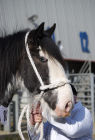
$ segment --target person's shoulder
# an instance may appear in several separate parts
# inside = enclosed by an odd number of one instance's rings
[[[74,110],[75,111],[79,110],[84,109],[84,107],[80,101],[78,102],[74,105],[73,111]]]
[[[80,101],[78,102],[74,105],[74,109],[72,111],[73,114],[74,112],[79,115],[80,114],[86,117],[87,115],[90,119],[92,117],[91,114],[91,112],[83,105],[82,104]]]
[[[74,117],[78,120],[84,121],[85,122],[89,122],[89,125],[92,125],[93,119],[92,120],[92,115],[89,109],[87,109],[84,105],[83,106],[81,102],[77,102],[79,103],[75,104],[74,111],[73,110],[72,115],[75,114]]]
[[[91,112],[86,106],[82,105],[81,110],[83,108],[85,114],[84,115],[86,119],[90,122],[92,122],[93,121]]]
[[[78,101],[76,105],[75,103],[75,109],[77,110],[78,109],[83,111],[84,109],[86,115],[87,114],[91,115],[91,114],[90,110],[79,101],[79,103]]]

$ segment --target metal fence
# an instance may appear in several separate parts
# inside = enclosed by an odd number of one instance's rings
[[[77,89],[78,95],[78,100],[80,100],[84,106],[86,106],[91,112],[93,117],[93,121],[95,121],[95,96],[94,98],[95,90],[95,78],[94,74],[90,73],[88,74],[69,74],[68,77],[71,81],[71,82],[75,87]],[[28,100],[27,98],[27,94],[25,92],[22,97],[21,99],[18,95],[15,95],[10,105],[9,104],[8,113],[8,119],[7,124],[4,128],[2,127],[0,128],[5,130],[8,131],[16,131],[17,129],[18,119],[21,111],[25,104],[27,104]],[[26,128],[26,120],[24,116],[23,120],[22,129],[25,130]]]
[[[71,80],[71,82],[75,87],[77,89],[78,95],[78,100],[80,100],[84,106],[88,108],[91,112],[92,113],[93,121],[95,120],[95,100],[94,96],[95,92],[95,76],[91,73],[87,73],[89,74],[70,74],[68,75],[70,80]]]

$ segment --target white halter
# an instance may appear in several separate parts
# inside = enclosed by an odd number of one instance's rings
[[[62,81],[58,81],[54,83],[52,83],[48,85],[44,85],[44,83],[38,71],[32,58],[30,53],[27,41],[28,36],[30,32],[27,32],[25,38],[25,46],[28,58],[29,58],[31,65],[32,66],[37,77],[41,85],[40,88],[41,92],[38,100],[39,102],[40,100],[41,99],[43,95],[45,90],[48,90],[57,88],[61,86],[64,86],[66,84],[70,84],[70,81],[64,78],[63,77]],[[30,110],[30,105],[28,105],[30,104],[26,105],[23,109],[19,118],[18,127],[18,131],[20,136],[22,140],[25,140],[21,130],[21,124],[22,118],[25,112],[26,112],[27,124],[31,130],[30,120],[29,116]],[[40,127],[42,128],[39,140],[42,140],[43,136],[43,126]],[[38,127],[38,124],[36,124],[32,132],[33,134]]]
[[[58,87],[63,86],[66,84],[69,84],[70,82],[68,79],[64,78],[62,78],[62,81],[57,81],[53,83],[46,85],[44,85],[44,83],[38,71],[32,58],[30,53],[27,41],[28,36],[30,32],[27,32],[25,38],[25,43],[27,55],[33,68],[36,75],[41,85],[40,88],[40,90],[45,91],[46,90],[53,89]]]

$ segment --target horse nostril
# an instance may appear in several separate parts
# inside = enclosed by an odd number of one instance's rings
[[[65,109],[65,111],[68,112],[70,112],[72,108],[72,102],[70,101],[66,104]]]

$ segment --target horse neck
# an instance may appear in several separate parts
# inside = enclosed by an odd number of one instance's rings
[[[9,85],[13,86],[12,85],[13,81],[13,77],[17,76],[16,75],[16,73],[18,69],[22,53],[24,46],[24,34],[26,33],[17,33],[19,34],[10,35],[4,38],[0,38],[0,104],[4,104],[4,106],[7,106],[10,102],[13,96],[13,93],[9,91]]]

